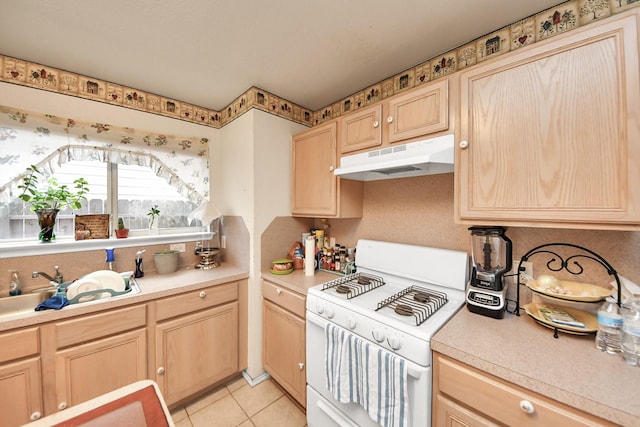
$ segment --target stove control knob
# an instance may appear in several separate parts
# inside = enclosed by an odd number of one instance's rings
[[[326,315],[327,318],[329,319],[333,318],[335,314],[333,309],[330,307],[326,307],[325,311]]]
[[[395,350],[399,350],[401,347],[401,341],[399,337],[397,336],[392,336],[387,339],[387,342],[392,349]]]
[[[372,335],[374,339],[374,340],[380,343],[384,341],[386,339],[385,338],[383,330],[379,329],[375,329],[372,331]]]
[[[316,306],[316,310],[317,314],[322,314],[324,311],[324,307],[319,303],[317,303]]]
[[[347,327],[352,330],[355,329],[356,325],[356,320],[352,318],[348,319]]]

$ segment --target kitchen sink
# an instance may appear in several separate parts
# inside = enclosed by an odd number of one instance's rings
[[[9,316],[23,313],[32,312],[38,304],[54,295],[55,291],[56,290],[37,292],[15,296],[0,298],[0,317]]]
[[[38,291],[17,296],[13,296],[0,298],[0,320],[4,317],[12,316],[18,314],[33,312],[37,305],[56,294],[56,290],[52,287],[50,290]],[[135,279],[130,272],[126,273],[119,273],[125,278],[126,284],[124,291],[118,292],[114,292],[109,290],[105,292],[105,289],[94,291],[87,296],[83,294],[78,296],[83,298],[77,298],[70,300],[70,304],[83,303],[91,301],[106,301],[128,295],[140,294],[141,290]],[[58,294],[65,294],[66,287],[74,282],[65,282],[59,286]]]

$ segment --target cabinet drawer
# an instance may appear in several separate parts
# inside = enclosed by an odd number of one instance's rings
[[[305,317],[305,309],[306,297],[282,287],[266,281],[263,281],[263,297],[298,316],[304,319]]]
[[[554,425],[566,427],[579,426],[614,426],[606,421],[497,378],[485,374],[475,368],[469,367],[439,355],[435,357],[437,378],[439,392],[449,396],[478,412],[507,425],[518,426],[550,426]],[[520,405],[531,405],[533,413],[526,413]]]
[[[146,326],[146,305],[139,305],[131,307],[115,310],[104,313],[88,316],[84,316],[67,321],[60,322],[55,325],[57,340],[57,348],[62,348],[71,345],[100,338],[130,330]]]
[[[33,328],[9,332],[0,334],[0,349],[3,349],[0,353],[0,363],[32,355],[39,353],[39,328]]]
[[[158,321],[184,314],[193,312],[218,305],[238,299],[238,282],[224,284],[213,286],[189,292],[172,297],[166,298],[156,302],[156,315]]]

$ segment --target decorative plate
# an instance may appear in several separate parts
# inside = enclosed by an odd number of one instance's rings
[[[585,302],[595,302],[600,301],[611,295],[612,289],[586,283],[558,280],[557,285],[552,287],[546,287],[542,286],[535,280],[530,280],[525,284],[528,288],[537,293],[547,296],[568,301]]]
[[[285,270],[275,270],[271,269],[270,272],[275,275],[284,275],[292,273],[294,270],[292,267],[291,269]]]
[[[529,316],[533,318],[538,323],[549,328],[568,333],[580,335],[585,335],[597,332],[598,326],[596,316],[590,313],[565,307],[558,308],[566,312],[576,320],[584,324],[585,328],[565,324],[557,323],[547,319],[540,311],[541,307],[554,307],[547,304],[531,303],[523,307]]]

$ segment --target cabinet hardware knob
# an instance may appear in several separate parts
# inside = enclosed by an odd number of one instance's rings
[[[535,408],[533,404],[530,401],[526,400],[521,400],[519,406],[520,404],[520,407],[523,411],[524,412],[528,414],[532,414],[535,412]]]
[[[282,292],[283,291],[279,288],[278,289],[277,287],[276,292],[279,296]]]
[[[459,146],[461,149],[465,149],[467,148],[469,144],[468,141],[464,140],[466,141],[460,141]]]
[[[387,119],[387,123],[389,123],[389,124],[393,122],[394,118],[392,116],[388,116]]]
[[[303,370],[304,368],[304,363],[298,363],[298,366],[300,370]]]
[[[206,293],[205,291],[201,291],[199,294],[199,297],[202,298],[206,297]]]
[[[332,165],[332,166],[329,167],[329,170],[332,171],[336,168]]]
[[[157,373],[160,375],[164,374],[165,370],[164,367],[160,367],[157,369]]]
[[[64,410],[67,406],[67,403],[66,402],[62,402],[58,405],[58,409],[60,410]]]
[[[34,421],[40,419],[41,415],[41,413],[37,411],[30,415],[30,420]]]
[[[379,120],[378,122],[377,120],[373,122],[373,127],[375,128],[379,127]]]

